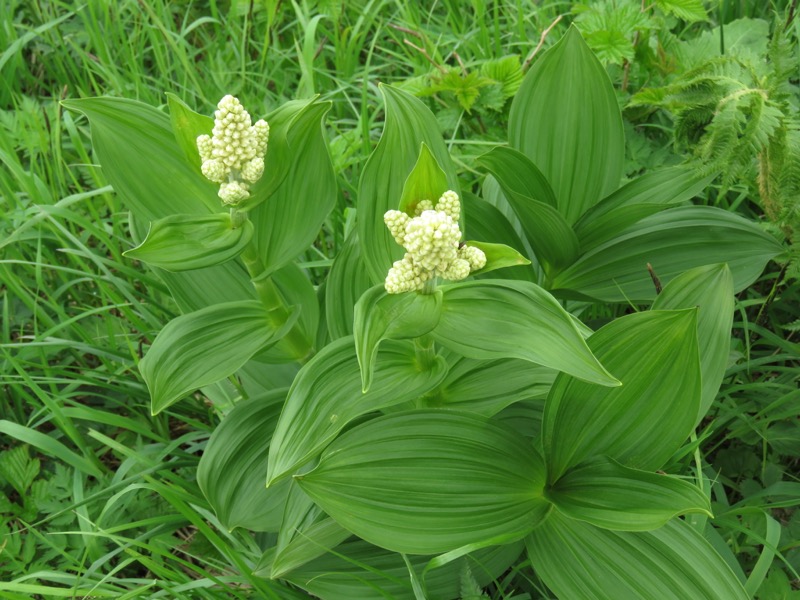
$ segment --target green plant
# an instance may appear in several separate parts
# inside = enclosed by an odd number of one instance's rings
[[[418,99],[385,85],[386,121],[382,137],[361,174],[357,203],[358,228],[351,231],[326,280],[313,283],[293,260],[311,244],[336,201],[335,176],[320,125],[330,105],[318,100],[287,102],[266,116],[271,131],[262,178],[236,162],[230,174],[208,164],[211,121],[170,96],[170,116],[139,102],[102,98],[64,102],[90,119],[94,149],[109,181],[132,213],[132,234],[139,244],[129,255],[150,263],[184,313],[163,328],[139,365],[150,392],[152,414],[162,413],[199,387],[229,411],[209,440],[198,468],[198,482],[223,529],[261,532],[250,539],[263,553],[256,566],[230,555],[234,567],[299,586],[322,597],[453,597],[470,594],[505,572],[525,549],[537,576],[560,597],[746,598],[763,573],[743,583],[704,536],[711,536],[709,486],[686,441],[710,407],[725,371],[735,292],[747,287],[782,247],[747,220],[719,209],[686,205],[711,179],[680,168],[645,175],[620,188],[624,146],[621,118],[610,80],[574,28],[536,62],[512,101],[508,147],[497,147],[478,161],[488,172],[482,200],[462,189],[433,115]],[[574,299],[652,303],[652,309],[623,316],[593,332],[564,308]],[[521,406],[532,407],[531,415],[511,426],[508,413]],[[392,264],[405,274],[399,287],[385,283]],[[471,272],[474,279],[438,285],[439,276],[459,281]],[[277,583],[264,588],[277,595],[286,589]],[[462,247],[460,220],[471,239]]]

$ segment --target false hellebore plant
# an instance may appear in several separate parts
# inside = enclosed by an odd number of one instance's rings
[[[320,125],[329,105],[318,100],[289,102],[255,123],[234,97],[223,97],[213,121],[169,96],[170,116],[137,102],[103,98],[65,102],[88,117],[102,170],[132,212],[132,233],[140,244],[127,253],[158,271],[183,313],[163,328],[139,365],[157,414],[200,388],[225,415],[203,452],[197,479],[222,528],[274,533],[257,537],[261,556],[229,557],[249,582],[276,593],[289,582],[323,598],[457,598],[461,580],[481,587],[527,556],[537,575],[561,598],[739,599],[749,597],[759,582],[744,581],[715,550],[709,487],[683,445],[713,401],[726,369],[735,292],[750,284],[782,247],[753,224],[729,212],[687,203],[710,182],[678,166],[649,173],[620,186],[624,150],[621,118],[614,91],[602,67],[573,28],[531,68],[511,107],[509,145],[495,148],[478,161],[488,171],[481,199],[461,189],[433,116],[419,100],[385,85],[385,130],[361,177],[357,204],[358,228],[351,231],[324,284],[316,289],[293,260],[311,245],[336,200],[335,178]],[[564,308],[570,299],[649,304],[651,309],[617,318],[594,333]],[[666,285],[657,297],[647,266],[649,262]]]

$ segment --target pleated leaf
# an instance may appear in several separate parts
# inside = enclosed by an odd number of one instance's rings
[[[245,221],[241,226],[233,228],[229,213],[218,213],[200,216],[190,215],[172,215],[151,223],[147,238],[139,245],[123,254],[128,257],[170,271],[185,271],[213,266],[224,263],[236,257],[241,253],[252,238],[254,230],[251,222]]]
[[[531,261],[526,258],[519,252],[513,248],[502,244],[490,243],[475,241],[467,241],[465,245],[477,247],[482,251],[486,257],[486,262],[485,266],[470,273],[473,276],[487,273],[505,268],[524,265],[530,265]]]
[[[254,570],[255,574],[262,577],[279,578],[285,578],[287,574],[294,571],[334,548],[353,535],[331,518],[324,518],[305,529],[292,539],[286,547],[276,555],[274,551],[266,553]],[[290,481],[286,480],[281,485]]]
[[[379,417],[345,433],[327,448],[315,470],[296,478],[302,489],[331,516],[346,528],[368,542],[393,551],[414,554],[442,553],[468,545],[499,539],[509,542],[520,538],[538,524],[548,511],[550,505],[541,497],[545,477],[543,462],[526,440],[511,429],[478,416],[447,411],[419,410]]]
[[[336,204],[337,189],[333,169],[322,128],[322,122],[330,107],[330,102],[311,101],[291,119],[287,133],[287,173],[270,197],[251,211],[250,217],[255,227],[257,247],[265,268],[265,275],[273,272],[287,263],[309,247],[318,235],[323,222]],[[267,163],[267,170],[272,167]]]
[[[176,140],[183,153],[186,160],[195,172],[201,175],[201,161],[196,141],[200,135],[211,135],[215,120],[210,116],[198,114],[174,94],[167,92],[167,96],[170,120]]]
[[[230,376],[243,366],[253,355],[281,338],[296,320],[297,311],[293,311],[293,317],[284,323],[276,323],[259,301],[242,301],[216,305],[177,317],[168,323],[156,337],[144,358],[138,366],[150,392],[152,413],[157,414],[194,390]]]
[[[717,394],[725,374],[729,355],[735,303],[733,277],[726,263],[695,268],[674,278],[655,299],[652,309],[677,309],[698,307],[698,337],[702,378],[702,389],[701,400],[697,422],[707,413]]]
[[[558,371],[519,359],[477,360],[454,356],[444,381],[436,391],[425,396],[424,402],[426,407],[442,407],[466,411],[485,416],[490,417],[512,404],[533,398],[545,399]]]
[[[440,288],[444,294],[440,320],[431,335],[444,346],[468,358],[483,359],[520,358],[603,385],[614,386],[620,384],[592,354],[571,318],[551,295],[533,283],[521,281],[480,280],[453,284]]]
[[[650,172],[635,179],[612,193],[587,211],[575,225],[575,232],[580,241],[581,252],[585,252],[613,238],[627,227],[646,217],[690,200],[704,190],[716,175],[704,177],[697,175],[694,169],[679,166]]]
[[[353,330],[354,309],[357,301],[371,286],[369,278],[361,252],[357,231],[353,230],[348,236],[334,261],[325,284],[325,307],[328,331],[332,340],[352,334]]]
[[[367,393],[362,393],[360,373],[353,338],[348,336],[329,344],[301,369],[291,387],[271,444],[268,477],[269,484],[291,473],[317,455],[354,419],[362,415],[417,398],[437,386],[445,375],[446,365],[440,357],[430,369],[420,369],[412,342],[385,341],[378,354],[372,386]]]
[[[585,211],[618,187],[623,170],[624,152],[624,138],[621,114],[612,84],[604,68],[591,51],[576,28],[572,26],[562,38],[536,61],[526,76],[512,103],[509,119],[509,139],[511,146],[521,151],[536,165],[551,186],[557,199],[559,211],[570,224],[574,223]]]
[[[380,343],[387,339],[410,339],[422,336],[434,329],[439,321],[442,309],[442,293],[438,290],[431,294],[406,293],[402,294],[390,294],[386,292],[383,285],[377,285],[365,292],[355,306],[353,327],[356,350],[361,371],[362,389],[365,392],[369,390],[372,380],[375,361]]]
[[[399,208],[405,182],[417,161],[423,141],[447,177],[447,189],[460,192],[454,169],[434,116],[420,100],[398,89],[385,85],[380,85],[386,107],[386,119],[382,136],[363,170],[359,185],[358,204],[358,229],[362,247],[362,254],[370,277],[375,284],[384,280],[394,261],[402,257],[402,248],[397,245],[382,220],[386,211]]]
[[[701,490],[687,481],[667,475],[632,469],[606,458],[599,458],[572,469],[548,489],[547,497],[563,515],[603,528],[618,531],[648,531],[661,527],[674,517],[691,512],[704,513],[711,517],[709,502]]]
[[[554,511],[543,525],[536,529],[525,541],[533,568],[558,598],[573,600],[619,598],[643,600],[744,600],[750,598],[730,568],[706,540],[684,521],[674,519],[662,528],[647,532],[617,532],[599,528],[561,515]]]
[[[263,398],[250,400],[237,404],[215,429],[204,451],[198,466],[197,479],[200,488],[222,524],[230,530],[240,527],[255,531],[277,532],[281,525],[289,487],[288,481],[267,489],[265,483],[269,443],[278,419],[286,392],[282,389]]]
[[[465,193],[462,202],[466,216],[465,237],[471,240],[469,244],[482,243],[501,243],[512,248],[527,261],[527,251],[519,236],[503,213],[490,203],[477,197],[470,193]],[[493,273],[492,278],[513,279],[519,279],[529,281],[535,281],[535,275],[532,268],[528,267],[529,261],[519,266],[504,268],[500,273]],[[480,272],[476,276],[480,277]]]
[[[649,262],[664,285],[681,273],[700,266],[725,262],[729,265],[733,276],[735,292],[740,291],[752,283],[761,273],[767,262],[783,252],[783,248],[776,240],[753,223],[733,213],[712,207],[687,206],[670,209],[645,218],[626,228],[615,237],[584,254],[570,267],[555,277],[551,290],[559,295],[577,294],[611,302],[650,302],[657,294],[646,266]]]
[[[569,469],[594,456],[607,455],[625,465],[646,470],[656,470],[665,463],[686,439],[693,427],[700,402],[700,372],[696,324],[696,310],[636,312],[617,319],[600,329],[587,340],[594,355],[623,382],[620,388],[608,388],[582,381],[563,373],[556,378],[546,403],[543,427],[543,441],[550,482],[555,481]]]
[[[435,204],[442,194],[448,190],[447,177],[424,141],[421,146],[417,161],[404,184],[398,209],[409,214],[413,214],[419,201],[424,200],[429,200]]]
[[[288,574],[286,580],[324,600],[357,600],[414,599],[414,595],[408,569],[401,555],[374,546],[363,541],[352,541],[339,546],[335,550]],[[469,565],[479,585],[486,586],[499,577],[514,563],[523,549],[522,541],[510,544],[481,549],[439,568],[428,571],[423,580],[426,598],[430,600],[451,600],[459,596],[459,577],[465,565]],[[428,556],[407,556],[412,567],[419,575],[432,557]]]
[[[498,182],[523,227],[529,242],[538,259],[545,262],[551,269],[559,270],[571,264],[579,255],[579,246],[578,239],[569,224],[557,209],[555,195],[546,179],[532,162],[523,153],[507,147],[498,147],[480,157],[478,162],[493,174]]]

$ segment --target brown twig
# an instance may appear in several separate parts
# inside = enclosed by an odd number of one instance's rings
[[[403,42],[407,45],[413,48],[419,52],[438,70],[443,74],[447,73],[446,69],[434,61],[427,51],[426,49],[417,46],[408,40],[404,38]]]
[[[647,266],[648,272],[652,280],[656,290],[656,294],[659,295],[662,291],[663,287],[651,264],[648,261]]]
[[[467,70],[465,65],[463,61],[458,53],[454,51],[453,54],[460,67],[462,72],[462,76],[466,77],[467,75]]]
[[[539,42],[535,48],[531,53],[526,59],[523,64],[523,70],[526,70],[532,61],[535,56],[539,51],[543,45],[545,40],[547,36],[554,27],[559,23],[563,16],[564,15],[558,15],[554,21],[542,32]]]
[[[424,39],[421,33],[395,24],[390,23],[388,26],[393,29],[416,37],[422,40]]]

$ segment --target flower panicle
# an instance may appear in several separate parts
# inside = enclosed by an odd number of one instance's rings
[[[248,198],[250,185],[258,181],[263,174],[265,166],[264,158],[269,138],[269,124],[262,119],[253,124],[250,116],[237,98],[231,95],[225,95],[217,105],[212,135],[200,135],[196,141],[201,161],[201,171],[206,178],[220,185],[219,196],[225,204],[235,205]]]
[[[413,217],[401,211],[391,210],[385,213],[384,221],[396,242],[406,249],[404,258],[395,262],[386,277],[385,288],[388,293],[400,293],[423,290],[426,282],[438,276],[456,282],[465,278],[473,271],[483,268],[487,258],[481,249],[460,243],[462,235],[458,224],[461,212],[460,200],[455,191],[447,190],[435,204],[429,200],[422,200],[417,203]]]

